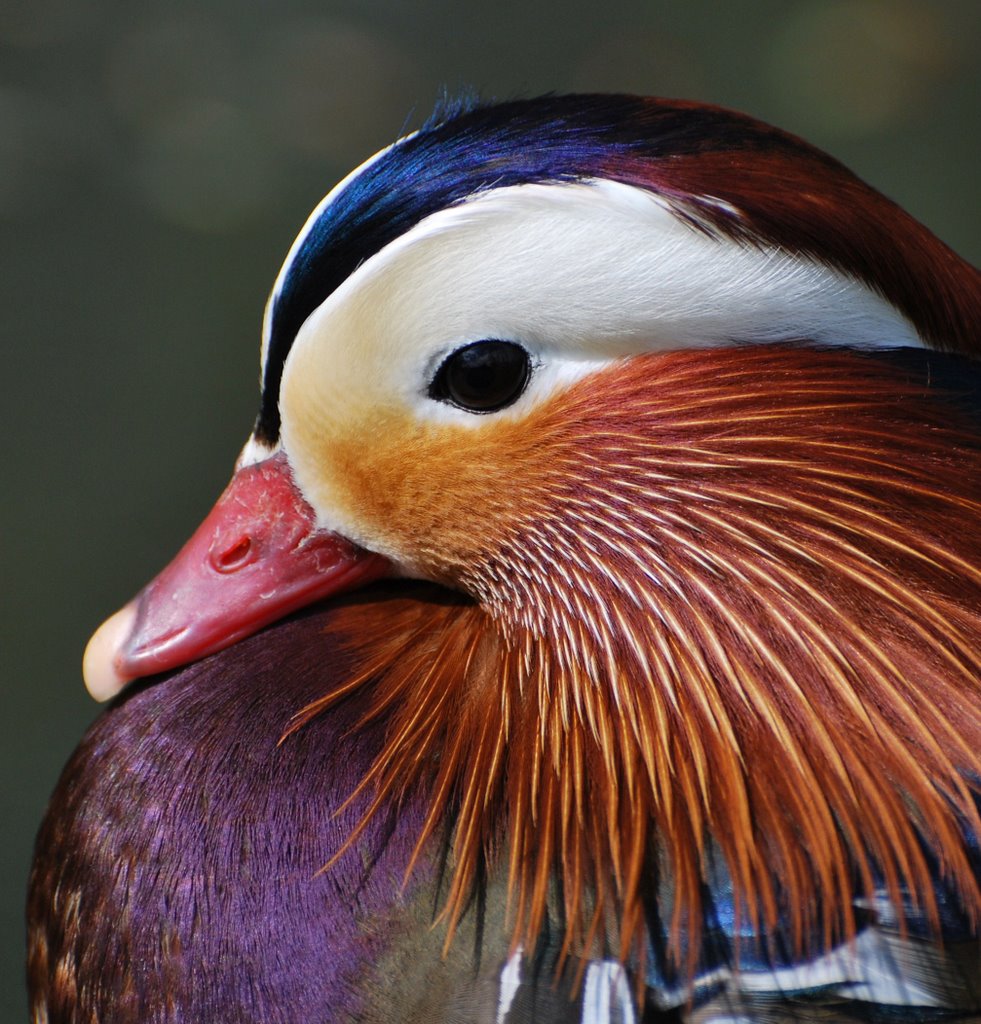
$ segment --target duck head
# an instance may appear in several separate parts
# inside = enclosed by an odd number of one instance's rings
[[[402,707],[370,778],[388,794],[425,770],[437,776],[428,830],[451,803],[457,815],[457,907],[505,828],[521,926],[533,938],[554,873],[564,881],[568,919],[594,921],[615,910],[627,941],[637,934],[651,858],[672,874],[677,928],[698,900],[708,839],[720,846],[747,916],[774,919],[785,901],[797,907],[795,938],[848,931],[856,873],[867,891],[910,889],[930,902],[930,852],[942,854],[966,906],[981,907],[962,839],[962,821],[977,819],[970,779],[980,773],[981,585],[975,536],[981,501],[981,444],[961,394],[977,383],[979,274],[895,205],[808,144],[737,113],[675,101],[589,96],[549,98],[455,111],[383,151],[339,184],[312,213],[281,269],[264,317],[261,411],[228,490],[173,565],[93,636],[84,661],[89,690],[105,699],[134,678],[170,669],[225,647],[301,606],[385,576],[427,579],[469,596],[451,630],[382,639],[350,686],[370,672],[385,680],[373,707]]]

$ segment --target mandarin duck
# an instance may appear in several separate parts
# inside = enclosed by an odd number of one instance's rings
[[[261,410],[227,491],[172,565],[92,637],[83,669],[94,696],[117,699],[72,757],[39,835],[29,908],[31,997],[36,1021],[752,1022],[981,1020],[981,548],[980,275],[909,215],[810,144],[751,118],[707,105],[623,96],[563,96],[447,110],[356,169],[316,207],[287,256],[264,315]]]

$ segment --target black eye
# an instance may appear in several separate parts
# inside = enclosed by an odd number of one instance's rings
[[[523,392],[530,376],[531,366],[529,355],[521,346],[512,342],[499,340],[485,340],[472,343],[455,351],[442,363],[429,388],[429,397],[448,402],[468,411],[483,413],[495,411],[512,404]]]

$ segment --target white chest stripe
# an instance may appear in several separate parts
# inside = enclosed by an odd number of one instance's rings
[[[504,1024],[516,994],[521,985],[521,967],[523,960],[523,951],[520,946],[506,963],[501,972],[499,982],[499,996],[496,1020],[496,1024]]]
[[[581,1024],[635,1024],[636,1018],[627,975],[622,965],[616,961],[592,961],[585,972]]]

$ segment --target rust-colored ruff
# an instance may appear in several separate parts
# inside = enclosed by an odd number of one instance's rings
[[[531,943],[540,925],[551,882],[559,880],[572,950],[613,920],[624,955],[643,937],[643,894],[656,865],[673,878],[672,949],[678,960],[695,957],[706,844],[711,836],[725,856],[743,914],[766,926],[788,911],[798,948],[850,934],[856,874],[868,891],[879,873],[896,899],[905,886],[929,915],[936,910],[923,841],[977,918],[981,897],[965,856],[962,823],[981,831],[970,788],[981,774],[981,441],[975,427],[910,373],[860,353],[777,346],[641,356],[575,384],[522,424],[502,424],[494,446],[507,470],[509,488],[433,497],[432,522],[458,522],[449,561],[432,569],[475,600],[434,609],[410,601],[348,607],[342,614],[362,667],[356,679],[305,710],[298,724],[365,684],[371,686],[365,719],[391,714],[388,742],[365,783],[386,796],[423,782],[431,788],[432,809],[420,843],[449,815],[455,820],[449,918],[456,920],[486,860],[509,865],[517,939]],[[441,458],[478,458],[456,446]]]

